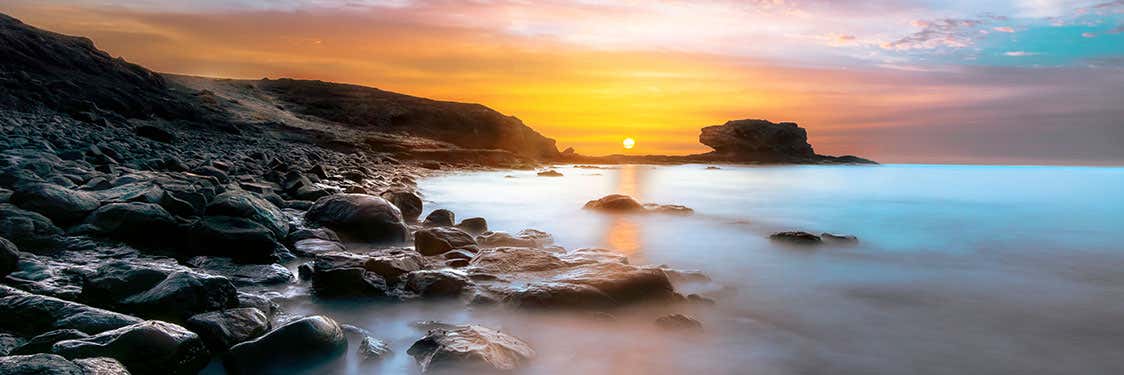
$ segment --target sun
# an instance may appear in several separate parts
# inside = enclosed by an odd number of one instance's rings
[[[626,149],[633,149],[636,143],[635,139],[628,137],[630,138],[624,138],[622,142],[623,147]]]

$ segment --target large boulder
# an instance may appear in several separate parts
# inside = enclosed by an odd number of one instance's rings
[[[644,211],[644,206],[631,197],[626,195],[618,194],[611,194],[596,200],[592,200],[586,203],[583,208],[586,209],[607,211],[616,212],[627,212]]]
[[[0,236],[8,239],[24,250],[35,249],[53,248],[61,239],[63,231],[59,228],[48,218],[38,213],[21,209],[11,204],[0,203]]]
[[[116,305],[123,299],[150,289],[166,279],[169,275],[182,269],[178,266],[162,262],[148,262],[133,260],[116,260],[101,264],[83,279],[82,291],[81,295],[82,301],[96,305],[117,307]]]
[[[429,331],[426,336],[414,343],[406,352],[417,360],[423,373],[439,371],[461,371],[491,373],[512,371],[518,369],[535,356],[534,350],[519,338],[477,325],[468,325],[434,329]]]
[[[405,221],[412,223],[417,221],[421,214],[423,209],[423,201],[415,193],[406,191],[386,191],[380,196],[390,202],[399,209]]]
[[[361,241],[380,243],[400,243],[405,241],[408,235],[408,231],[399,209],[384,199],[366,194],[341,194],[320,198],[309,210],[304,217],[307,221],[327,227],[348,238]]]
[[[228,258],[218,257],[197,256],[187,260],[186,264],[197,269],[203,270],[209,274],[226,277],[237,286],[252,286],[282,284],[290,282],[293,278],[292,271],[279,264],[243,264],[235,262]]]
[[[347,351],[348,343],[341,326],[333,320],[323,316],[310,316],[291,322],[256,339],[233,346],[223,359],[223,365],[230,374],[257,374],[307,371],[334,362]]]
[[[22,185],[17,188],[9,200],[13,203],[25,209],[40,213],[56,222],[63,223],[68,223],[80,220],[99,207],[100,202],[94,195],[88,192],[74,190],[57,185],[44,183]]]
[[[270,327],[270,321],[263,312],[256,308],[236,308],[196,315],[187,320],[185,326],[199,335],[213,352],[224,352],[232,346],[260,336],[266,333]]]
[[[0,286],[0,317],[0,330],[35,335],[56,329],[74,329],[90,335],[140,322],[138,318],[77,303],[50,297],[27,293],[10,287]]]
[[[807,141],[807,132],[796,124],[791,122],[773,123],[767,120],[747,119],[730,121],[723,125],[705,127],[700,131],[699,142],[713,148],[716,154],[733,161],[788,162],[797,162],[810,160],[816,156],[812,147]]]
[[[107,357],[119,360],[132,374],[196,374],[207,365],[210,359],[210,353],[198,335],[178,325],[160,321],[146,321],[98,334],[84,339],[62,341],[54,345],[53,352],[69,359]]]
[[[224,216],[208,216],[200,219],[191,227],[189,235],[189,245],[195,253],[203,255],[212,255],[228,257],[242,262],[261,263],[270,263],[283,259],[279,254],[286,252],[271,229],[248,219]]]
[[[365,268],[366,257],[345,253],[330,253],[317,256],[313,264],[311,279],[313,292],[322,297],[340,297],[355,296],[378,297],[386,296],[389,288],[386,280],[378,274]]]
[[[453,297],[459,296],[467,290],[473,284],[463,273],[453,270],[445,269],[443,270],[422,270],[411,272],[404,277],[403,289],[414,296],[428,298]]]
[[[432,227],[418,230],[414,235],[415,249],[420,253],[427,256],[439,255],[454,249],[476,249],[476,242],[473,236],[462,230],[452,227]]]
[[[128,241],[150,243],[154,242],[169,243],[175,243],[177,239],[182,238],[176,221],[171,214],[158,204],[135,202],[128,203],[111,203],[100,207],[87,217],[85,222],[94,232]]]
[[[0,236],[0,278],[1,278],[18,269],[18,264],[20,256],[19,250],[15,244]]]
[[[228,278],[191,272],[176,272],[146,291],[125,298],[119,303],[123,308],[144,317],[178,321],[199,313],[238,306],[237,290]]]
[[[247,191],[231,190],[218,195],[214,199],[205,209],[205,214],[211,216],[227,216],[244,218],[264,226],[274,232],[276,238],[283,238],[289,233],[289,226],[283,213],[278,208],[268,201],[257,197]]]

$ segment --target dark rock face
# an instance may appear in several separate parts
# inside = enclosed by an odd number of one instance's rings
[[[246,262],[260,262],[269,263],[278,259],[278,251],[284,248],[277,242],[274,232],[268,228],[251,220],[241,218],[224,216],[210,216],[202,218],[193,225],[190,230],[190,246],[196,254],[222,256]]]
[[[12,351],[10,355],[28,355],[40,353],[50,353],[52,348],[55,343],[66,340],[81,339],[89,337],[89,335],[74,329],[61,329],[47,332],[34,337]]]
[[[789,232],[780,232],[769,235],[769,239],[773,241],[797,245],[817,245],[823,242],[820,237],[810,233],[797,231],[791,231]]]
[[[342,253],[332,253],[318,256],[313,264],[313,270],[311,278],[313,291],[319,296],[326,297],[361,296],[372,297],[382,297],[387,295],[388,289],[387,281],[379,274],[365,268],[366,259],[360,256]]]
[[[0,237],[0,279],[17,269],[20,256],[17,246],[13,243],[2,237]]]
[[[411,223],[416,222],[422,213],[423,205],[422,199],[412,192],[404,191],[386,191],[380,196],[390,202],[399,209],[405,221]]]
[[[54,345],[53,352],[69,359],[108,357],[118,360],[133,374],[195,374],[205,367],[210,357],[210,353],[198,335],[178,325],[159,321],[147,321],[101,333],[84,339],[62,341]]]
[[[4,286],[0,286],[0,315],[6,318],[0,320],[0,327],[7,331],[25,333],[34,335],[57,329],[74,329],[89,334],[94,334],[140,322],[139,318],[55,298],[31,294]]]
[[[733,160],[747,160],[767,162],[785,162],[811,158],[815,156],[812,146],[807,141],[807,132],[792,122],[773,123],[766,120],[747,120],[730,121],[723,125],[702,128],[699,138],[699,142],[715,149],[716,153],[729,157]]]
[[[820,236],[824,242],[845,245],[853,245],[858,244],[859,241],[857,237],[853,235],[840,235],[828,233],[822,233]]]
[[[430,227],[453,226],[455,222],[455,215],[452,211],[445,209],[438,209],[428,214],[423,222],[423,226]]]
[[[521,156],[536,159],[554,159],[558,154],[554,140],[544,137],[515,118],[507,116],[481,105],[430,100],[359,86],[312,81],[282,79],[257,82],[259,87],[274,94],[282,100],[292,105],[294,111],[363,129],[375,129],[388,132],[407,132],[419,136],[450,143],[465,149],[495,149],[506,150]]]
[[[189,272],[176,272],[146,291],[127,297],[120,302],[121,306],[128,311],[132,311],[141,316],[178,321],[199,313],[238,306],[237,292],[232,283],[227,278]]]
[[[234,262],[228,258],[199,256],[189,259],[186,264],[210,274],[226,277],[237,286],[252,286],[282,284],[290,282],[293,277],[292,272],[280,264],[242,264]]]
[[[315,255],[329,252],[342,251],[346,251],[346,247],[342,243],[335,241],[331,241],[315,238],[311,238],[298,241],[293,244],[293,250],[297,255],[306,256],[315,256]]]
[[[224,216],[244,218],[264,226],[274,232],[276,238],[284,238],[289,232],[289,226],[281,210],[269,202],[244,191],[228,191],[216,196],[212,202],[206,206],[205,214],[211,216]]]
[[[254,374],[292,372],[310,369],[327,364],[341,357],[346,351],[348,344],[340,325],[331,319],[321,316],[310,316],[291,322],[256,339],[233,346],[223,359],[224,368],[231,374]]]
[[[478,371],[487,373],[512,371],[518,369],[535,356],[534,350],[520,339],[485,327],[474,325],[468,325],[434,329],[429,331],[426,336],[414,343],[406,352],[417,360],[423,373],[438,371]]]
[[[11,198],[11,202],[25,209],[40,213],[54,221],[65,223],[74,222],[82,219],[88,214],[97,209],[100,203],[94,195],[87,192],[79,191],[52,184],[30,184],[22,186],[15,190]]]
[[[325,226],[340,234],[357,240],[375,243],[400,243],[406,240],[408,232],[399,209],[384,199],[370,195],[360,194],[341,194],[321,198],[311,207],[305,215],[305,219],[310,222]]]
[[[150,125],[142,125],[133,129],[138,136],[154,140],[155,141],[165,143],[173,143],[176,139],[174,135],[169,131],[159,127]]]
[[[115,359],[102,357],[96,358],[88,358],[76,359],[72,361],[83,370],[83,374],[90,375],[131,375],[125,366]]]
[[[459,229],[451,227],[434,227],[418,230],[414,235],[415,248],[423,255],[430,256],[439,255],[454,249],[475,249],[476,245],[475,239],[469,234]]]
[[[590,201],[585,204],[583,208],[586,209],[619,212],[624,212],[643,211],[645,207],[630,196],[619,194],[612,194],[599,199]]]
[[[52,354],[35,354],[33,355],[17,355],[0,357],[0,373],[8,375],[87,375],[81,367],[63,357]]]
[[[156,241],[167,243],[183,237],[173,216],[158,204],[136,202],[128,203],[112,203],[100,207],[87,217],[85,222],[90,230],[99,234],[121,239],[131,242],[150,244]]]
[[[213,352],[224,352],[232,346],[260,336],[268,331],[270,327],[269,319],[259,310],[255,308],[236,308],[196,315],[187,320],[186,327],[199,335]]]
[[[63,231],[53,224],[50,219],[40,214],[22,209],[10,204],[0,204],[0,236],[7,238],[21,248],[30,249],[51,248],[60,241]]]

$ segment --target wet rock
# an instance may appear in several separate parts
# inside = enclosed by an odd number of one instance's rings
[[[422,213],[423,205],[422,199],[412,192],[404,191],[388,191],[381,194],[381,197],[390,202],[399,209],[405,221],[411,223],[416,222]]]
[[[191,170],[191,173],[202,176],[207,176],[215,178],[219,183],[225,184],[230,182],[230,179],[226,172],[213,166],[202,166]]]
[[[670,280],[663,270],[652,267],[638,267],[627,264],[627,259],[607,251],[596,249],[581,249],[566,253],[556,253],[546,249],[503,247],[480,251],[465,270],[481,286],[499,296],[507,303],[520,307],[531,308],[600,308],[620,306],[641,301],[678,301],[683,298],[675,292]],[[474,275],[502,275],[502,279],[488,280]]]
[[[235,345],[258,337],[269,331],[270,321],[263,312],[256,308],[236,308],[205,313],[193,316],[187,320],[185,327],[198,334],[213,352],[223,352]]]
[[[388,288],[386,280],[374,272],[364,268],[365,257],[342,253],[332,253],[318,256],[313,264],[312,281],[312,289],[318,296],[329,297],[361,296],[376,297],[386,296]]]
[[[645,210],[643,206],[633,198],[626,195],[616,194],[612,194],[599,199],[590,201],[585,204],[583,208],[586,209],[606,211],[617,212],[632,212]]]
[[[432,227],[419,230],[414,234],[415,249],[423,255],[430,256],[439,255],[454,249],[475,249],[476,245],[475,239],[469,234],[459,229],[451,227]]]
[[[25,340],[21,337],[5,333],[0,333],[0,356],[5,356],[7,355],[25,343]]]
[[[293,244],[293,250],[297,255],[309,257],[324,253],[346,251],[346,247],[342,243],[334,241],[330,241],[317,238],[311,238],[298,241]]]
[[[60,356],[52,354],[36,354],[32,355],[17,355],[0,357],[0,373],[8,375],[86,375],[81,367],[74,363]]]
[[[483,233],[488,231],[487,223],[485,219],[480,217],[466,218],[456,225],[457,228],[474,235]]]
[[[655,325],[662,329],[673,331],[700,332],[703,328],[701,322],[681,314],[672,314],[670,315],[663,316],[655,320]]]
[[[17,269],[20,256],[19,250],[15,244],[0,236],[0,279]]]
[[[790,122],[774,123],[764,120],[747,119],[730,121],[720,126],[712,126],[703,128],[699,137],[700,142],[715,149],[715,153],[726,157],[731,160],[773,162],[789,162],[807,159],[815,156],[812,146],[807,141],[807,134],[805,130]]]
[[[138,318],[77,303],[46,296],[35,295],[4,286],[0,286],[0,315],[5,318],[0,320],[0,328],[6,331],[23,333],[34,335],[57,329],[74,329],[89,334],[94,334],[140,322]]]
[[[285,249],[276,241],[274,232],[266,227],[247,219],[223,216],[211,216],[202,218],[191,227],[189,240],[190,246],[196,254],[228,257],[243,262],[271,263],[283,258],[278,254]]]
[[[425,268],[425,261],[419,254],[412,252],[400,252],[396,253],[369,257],[362,262],[363,268],[376,274],[391,283],[397,283],[400,279],[402,275]]]
[[[235,287],[228,278],[188,272],[176,272],[146,291],[127,297],[120,302],[121,307],[129,311],[135,312],[140,316],[178,321],[199,313],[239,306]]]
[[[681,205],[665,205],[648,203],[650,204],[643,204],[644,208],[650,212],[664,214],[686,216],[692,215],[695,211],[688,207]]]
[[[111,203],[100,207],[87,217],[85,223],[95,233],[136,243],[150,244],[154,242],[172,243],[183,237],[179,230],[176,220],[160,205],[150,203],[132,202],[130,203]]]
[[[810,245],[817,245],[823,242],[820,237],[810,233],[797,231],[790,231],[788,232],[780,232],[769,235],[769,239],[773,241],[786,243],[796,245],[801,245],[805,246]]]
[[[859,241],[857,237],[853,235],[839,235],[828,233],[822,233],[820,236],[823,241],[830,243],[844,245],[853,245],[858,244]]]
[[[190,259],[185,263],[192,267],[204,270],[210,274],[226,277],[237,286],[268,285],[283,284],[292,281],[293,275],[286,267],[278,264],[239,264],[228,258],[198,256]]]
[[[104,263],[83,279],[82,292],[81,296],[82,300],[92,304],[104,306],[114,306],[125,298],[148,290],[163,281],[174,272],[182,270],[174,265],[155,262],[142,262],[134,260],[117,260]]]
[[[520,339],[485,327],[474,325],[469,325],[451,328],[430,330],[424,337],[413,344],[406,352],[417,360],[423,373],[446,370],[491,372],[516,370],[524,365],[535,356],[534,350]]]
[[[28,355],[40,353],[50,353],[52,348],[55,343],[66,340],[89,338],[89,335],[74,329],[62,329],[47,332],[34,337],[11,351],[10,355]]]
[[[0,204],[0,236],[8,239],[20,248],[25,250],[52,248],[61,241],[63,231],[53,224],[50,219],[38,213],[21,209],[11,204]]]
[[[339,359],[346,351],[348,344],[341,327],[334,320],[321,316],[310,316],[291,322],[256,339],[233,346],[223,359],[223,365],[229,373],[236,374],[278,373],[301,369],[309,369],[324,365]]]
[[[452,270],[418,270],[405,275],[404,289],[414,295],[427,298],[440,297],[456,297],[461,295],[472,283],[463,273]]]
[[[428,214],[423,222],[423,226],[430,227],[453,226],[455,222],[455,215],[452,211],[445,209],[438,209]]]
[[[362,241],[378,243],[400,243],[406,240],[408,232],[399,209],[382,198],[360,194],[342,194],[322,198],[313,205],[305,215],[306,220],[329,228],[346,237]]]
[[[115,359],[111,358],[99,357],[97,358],[88,358],[76,359],[72,361],[82,369],[84,375],[130,375],[130,373],[124,365]]]
[[[294,231],[288,235],[288,241],[291,243],[295,243],[302,240],[309,239],[318,239],[327,241],[338,242],[340,241],[339,236],[332,230],[324,228],[305,228]]]
[[[497,231],[493,232],[486,232],[477,238],[478,245],[483,248],[508,247],[525,247],[540,248],[554,242],[552,236],[548,233],[532,229],[526,229],[514,235],[504,232]]]
[[[69,189],[58,185],[41,183],[24,185],[17,188],[10,199],[12,203],[25,209],[39,213],[55,221],[62,223],[74,222],[82,219],[88,214],[97,209],[100,203],[93,195],[87,192]]]
[[[224,216],[244,218],[264,226],[272,231],[277,238],[284,238],[289,232],[289,226],[283,213],[271,203],[248,192],[232,190],[217,195],[211,203],[206,206],[205,213],[210,216]]]
[[[116,359],[133,374],[195,374],[205,367],[211,356],[205,345],[198,335],[178,325],[160,321],[146,321],[98,334],[84,339],[62,341],[54,345],[53,352],[69,359],[104,357]]]
[[[239,307],[244,308],[254,308],[264,313],[269,319],[273,319],[280,310],[280,306],[265,295],[253,294],[254,293],[238,292]]]
[[[383,341],[369,336],[365,336],[357,349],[357,354],[362,361],[374,361],[382,359],[391,353],[390,347]]]
[[[148,125],[144,125],[134,128],[134,132],[139,136],[163,143],[171,143],[175,142],[176,138],[171,132],[159,127]]]
[[[465,250],[452,250],[445,253],[441,254],[443,258],[449,260],[456,259],[467,260],[471,260],[476,254]]]
[[[537,175],[541,177],[563,177],[563,174],[555,170],[551,169],[552,170],[547,170],[538,172]]]

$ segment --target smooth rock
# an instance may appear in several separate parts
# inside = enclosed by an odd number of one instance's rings
[[[534,350],[520,339],[482,326],[470,325],[443,329],[434,329],[429,331],[426,336],[416,342],[406,352],[415,358],[419,364],[423,373],[438,371],[460,371],[503,372],[516,370],[524,365],[535,356]]]
[[[87,375],[81,367],[61,356],[53,354],[34,354],[32,355],[17,355],[0,357],[0,374],[11,375]]]
[[[193,316],[187,320],[185,327],[198,334],[213,352],[222,352],[237,344],[259,337],[269,331],[270,322],[264,313],[256,308],[236,308],[205,313]]]
[[[238,306],[237,291],[228,278],[189,272],[175,272],[150,289],[126,298],[120,303],[123,308],[145,317],[178,321],[199,313]]]
[[[37,335],[48,331],[60,329],[75,329],[90,335],[140,322],[138,318],[77,303],[46,296],[36,295],[5,286],[0,286],[0,316],[5,318],[0,320],[0,328],[6,331]]]
[[[205,214],[211,216],[227,216],[244,218],[269,228],[277,238],[284,238],[289,232],[289,226],[283,213],[275,205],[248,192],[243,191],[231,190],[218,195],[214,199],[205,209]]]
[[[645,207],[630,196],[619,194],[612,194],[596,200],[592,200],[586,203],[583,208],[586,209],[606,211],[617,212],[628,212],[643,211]]]
[[[400,243],[405,241],[408,235],[408,231],[398,208],[382,198],[360,194],[341,194],[321,198],[311,207],[305,215],[306,220],[329,228],[346,237],[361,241],[376,243]]]
[[[324,253],[333,252],[339,252],[346,251],[346,247],[341,242],[325,240],[317,238],[310,238],[295,242],[293,245],[293,250],[297,255],[309,257]]]
[[[100,207],[85,219],[85,223],[95,229],[96,233],[132,242],[139,242],[148,244],[158,242],[175,244],[182,237],[175,219],[160,205],[149,203],[132,202],[128,203],[111,203]]]
[[[199,256],[187,260],[186,264],[205,271],[210,274],[226,277],[237,286],[271,285],[289,283],[293,278],[293,273],[280,264],[242,264],[235,262],[228,258]]]
[[[415,193],[406,191],[388,191],[381,194],[381,197],[387,200],[399,209],[403,217],[406,222],[413,223],[417,221],[421,214],[423,209],[423,201]]]
[[[452,227],[433,227],[421,229],[414,233],[414,237],[415,249],[423,255],[430,256],[439,255],[454,249],[475,249],[476,245],[475,239],[469,234],[459,229]]]
[[[280,259],[278,253],[284,248],[276,240],[274,232],[268,228],[248,219],[223,216],[211,216],[202,218],[191,227],[189,240],[190,246],[196,254],[228,257],[242,262],[261,263],[271,263]]]
[[[445,209],[438,209],[433,211],[428,215],[426,217],[422,224],[426,227],[430,227],[453,226],[455,222],[455,215],[452,211]]]
[[[21,345],[11,351],[10,355],[29,355],[39,353],[50,353],[52,348],[55,343],[66,340],[81,339],[89,337],[86,333],[73,329],[61,329],[47,332],[31,338]]]
[[[457,228],[474,235],[483,233],[488,231],[487,223],[485,219],[480,217],[466,218],[456,225]]]
[[[160,321],[147,321],[100,333],[87,338],[57,342],[53,347],[53,352],[69,359],[107,357],[115,359],[125,366],[132,374],[196,374],[206,365],[210,358],[210,353],[198,335],[178,325]]]
[[[436,297],[456,297],[462,294],[472,283],[464,274],[453,270],[418,270],[405,275],[404,289],[409,292],[419,297],[431,298]]]
[[[292,372],[313,369],[339,359],[346,351],[348,344],[341,327],[332,319],[321,316],[310,316],[291,322],[256,339],[233,346],[223,359],[224,366],[230,374],[254,374]]]
[[[54,221],[64,223],[77,222],[99,207],[100,201],[88,192],[74,190],[52,184],[28,184],[17,188],[9,200],[19,207],[42,214]]]

